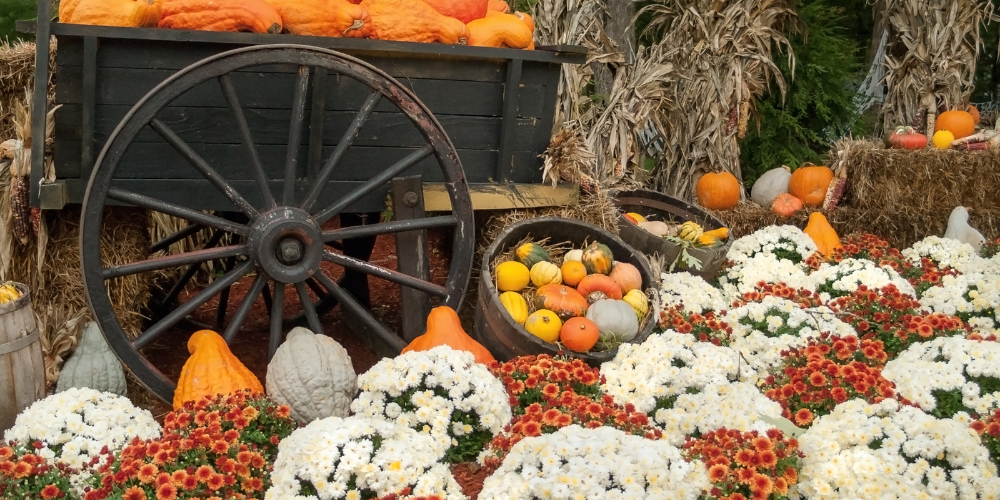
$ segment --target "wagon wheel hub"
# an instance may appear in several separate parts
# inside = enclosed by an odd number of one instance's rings
[[[259,267],[271,278],[283,283],[299,283],[314,275],[322,262],[324,244],[320,227],[310,215],[301,209],[290,207],[280,207],[263,213],[259,219],[252,224],[248,240],[251,252]]]

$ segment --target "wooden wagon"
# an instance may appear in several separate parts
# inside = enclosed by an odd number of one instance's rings
[[[37,36],[37,61],[49,60],[50,34],[57,39],[55,117],[55,182],[43,181],[42,140],[32,145],[31,203],[48,210],[81,203],[81,266],[91,311],[118,357],[154,394],[169,402],[176,384],[145,356],[142,348],[210,301],[218,306],[216,327],[229,342],[237,336],[254,302],[262,297],[270,312],[269,357],[292,322],[299,319],[318,333],[324,330],[319,316],[338,303],[351,329],[388,354],[398,353],[415,330],[401,337],[374,318],[366,301],[368,275],[400,284],[405,293],[430,296],[440,304],[458,308],[468,284],[474,248],[473,209],[557,204],[572,201],[575,191],[543,187],[540,157],[550,140],[561,63],[584,63],[586,51],[576,46],[541,47],[533,51],[352,39],[84,26],[56,22],[20,25]],[[101,262],[101,229],[106,206],[133,206],[187,220],[187,228],[151,244],[148,258],[107,268]],[[117,277],[171,269],[178,278],[141,334],[131,339],[123,329],[109,298],[109,284]],[[450,228],[451,258],[445,284],[434,283],[426,274],[426,238],[419,234],[431,228]],[[397,271],[367,262],[376,235],[395,234],[415,250],[400,252]],[[34,137],[43,137],[48,66],[37,63],[33,105]],[[207,261],[224,271],[205,287],[180,299],[189,279]],[[162,255],[172,243],[200,232],[205,247],[185,253]],[[391,190],[397,217],[391,221],[362,224],[357,214],[381,213]],[[283,308],[286,293],[299,299],[303,311],[295,318]],[[344,268],[344,277],[334,281],[321,266],[325,261]],[[37,19],[50,19],[48,2],[39,2]],[[231,292],[237,283],[250,284],[244,293]],[[328,223],[340,214],[340,227]],[[239,306],[228,314],[230,301]]]

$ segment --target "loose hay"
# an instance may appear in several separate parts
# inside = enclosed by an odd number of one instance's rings
[[[966,151],[930,149],[916,150],[889,149],[877,142],[844,140],[837,142],[830,156],[830,165],[847,169],[848,182],[842,204],[861,209],[891,212],[915,212],[929,214],[937,210],[946,219],[951,210],[959,205],[976,210],[995,210],[1000,208],[1000,151]]]
[[[884,238],[897,248],[905,248],[928,236],[944,234],[950,209],[931,208],[919,210],[909,209],[873,209],[841,206],[832,211],[817,210],[824,214],[839,235],[855,233],[873,233]],[[752,203],[743,203],[730,211],[713,211],[712,214],[722,220],[730,230],[731,238],[740,238],[770,225],[793,225],[800,228],[805,228],[811,210],[801,210],[791,217],[784,218],[774,213],[769,209]],[[970,224],[978,229],[989,239],[1000,235],[1000,209],[973,210],[970,214]]]
[[[24,97],[25,89],[32,89],[34,76],[35,44],[28,42],[19,42],[11,44],[6,42],[0,42],[0,141],[15,137],[15,131],[12,113],[14,103],[19,101]],[[54,66],[56,50],[53,44],[50,59],[50,65],[49,98],[50,102],[54,100],[54,79],[55,75]]]

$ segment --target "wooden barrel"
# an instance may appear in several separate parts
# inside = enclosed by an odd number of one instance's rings
[[[693,221],[701,225],[706,231],[725,227],[723,222],[705,211],[680,199],[650,190],[637,190],[618,193],[616,203],[623,213],[634,212],[644,216],[651,216],[649,220],[677,223]],[[671,263],[677,258],[681,248],[675,244],[655,236],[620,216],[619,221],[619,229],[621,240],[648,256],[658,253],[666,262],[665,269],[669,269]],[[732,240],[731,236],[723,246],[715,249],[701,248],[689,248],[688,254],[698,259],[703,267],[699,270],[685,268],[680,261],[673,271],[685,271],[711,281],[715,279],[724,263]]]
[[[585,241],[597,241],[609,246],[616,260],[634,264],[642,276],[642,290],[657,287],[657,282],[645,257],[617,237],[593,225],[581,221],[554,217],[540,217],[515,223],[503,231],[483,254],[473,337],[487,348],[499,360],[505,361],[517,356],[544,354],[554,355],[559,351],[556,344],[548,343],[529,333],[509,315],[500,301],[491,265],[495,258],[529,235],[537,241],[548,237],[550,243],[570,242],[576,247],[581,247]],[[582,353],[564,349],[564,355],[582,359],[592,366],[597,366],[614,357],[617,349],[606,351]],[[657,325],[651,318],[640,330],[632,342],[639,343],[646,339]]]
[[[18,299],[0,305],[0,432],[12,427],[18,414],[34,402],[45,397],[45,374],[43,357],[39,339],[39,330],[31,308],[29,289],[24,285],[18,283],[14,285],[22,295]]]

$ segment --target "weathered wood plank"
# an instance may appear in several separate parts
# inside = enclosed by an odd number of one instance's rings
[[[432,113],[446,115],[502,116],[503,85],[499,83],[407,78],[399,80],[401,84],[413,91]],[[96,105],[133,105],[154,87],[176,72],[172,70],[139,70],[98,67],[97,76],[98,85]],[[290,109],[296,73],[291,71],[285,73],[235,72],[230,76],[244,108]],[[328,110],[347,111],[359,109],[368,95],[368,87],[344,75],[328,74],[326,97]],[[217,83],[212,80],[190,90],[173,102],[172,107],[216,107],[225,102]],[[82,68],[61,67],[56,92],[56,101],[61,104],[76,104],[82,101]],[[521,88],[524,103],[517,111],[519,117],[541,117],[544,113],[541,106],[547,88],[540,85],[528,85]],[[386,99],[375,110],[379,112],[398,112],[398,108]]]
[[[189,144],[240,144],[240,138],[229,108],[194,108],[168,107],[157,117]],[[373,113],[359,133],[354,145],[363,146],[420,147],[427,141],[409,117],[400,113]],[[441,115],[436,116],[457,149],[497,150],[501,122],[500,117]],[[255,142],[259,145],[286,145],[291,113],[287,110],[243,108],[244,114]],[[130,105],[99,106],[94,129],[94,138],[98,145],[103,145],[129,110]],[[323,145],[335,145],[357,114],[357,110],[325,112],[321,123]],[[57,113],[55,133],[58,140],[80,137],[82,126],[81,106],[76,104],[64,105]],[[518,118],[512,150],[528,151],[535,150],[537,133],[535,128],[542,120],[537,118]],[[163,141],[162,137],[147,127],[137,135],[133,142],[144,143],[158,143]],[[307,116],[308,123],[313,124],[311,111]],[[312,134],[310,128],[304,134]]]
[[[24,343],[24,339],[37,334],[37,326],[30,305],[30,297],[24,297],[0,306],[0,433],[12,426],[18,413],[35,401],[45,396],[45,376],[41,348],[37,336],[25,346],[17,345]]]
[[[201,175],[182,159],[176,151],[165,143],[134,143],[126,152],[115,178],[160,180],[158,179],[200,179]],[[373,171],[379,171],[417,149],[384,147],[353,147],[348,150],[333,176],[333,180],[365,180],[371,177]],[[225,178],[232,180],[246,180],[251,178],[246,150],[239,144],[204,144],[195,149]],[[469,182],[491,182],[496,158],[496,151],[463,149],[457,151]],[[58,178],[80,178],[80,143],[67,139],[54,151]],[[258,152],[269,178],[280,179],[287,147],[283,145],[266,145],[258,147]],[[444,180],[434,157],[429,157],[411,168],[407,173],[423,175],[426,180],[433,181]],[[541,160],[534,152],[517,152],[515,162],[536,163],[535,178],[518,182],[541,182]],[[329,158],[334,146],[325,146],[322,151],[322,158]],[[306,157],[306,145],[300,148],[301,157]],[[83,199],[71,196],[70,203],[76,203]]]
[[[430,281],[429,249],[426,230],[401,232],[395,235],[395,241],[398,271],[425,281]],[[426,217],[423,202],[422,181],[421,176],[409,176],[392,180],[393,220],[411,220]],[[424,292],[400,286],[400,294],[402,334],[403,339],[409,342],[424,333],[426,320],[431,308],[430,297]]]
[[[565,186],[561,185],[554,188],[547,184],[492,184],[475,186],[470,184],[470,193],[474,210],[505,210],[523,208],[574,205],[579,203],[579,189],[575,186]],[[441,184],[425,183],[423,187],[425,210],[429,212],[451,211],[451,204],[445,186]]]

